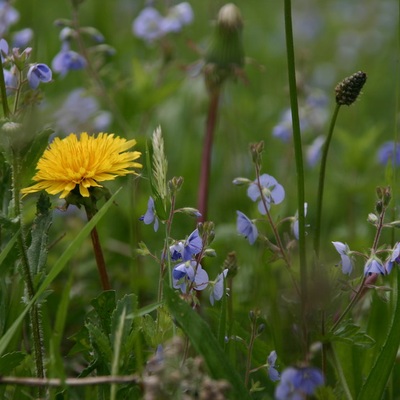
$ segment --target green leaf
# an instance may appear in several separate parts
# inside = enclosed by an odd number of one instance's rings
[[[331,342],[337,341],[346,343],[364,348],[369,348],[375,345],[375,340],[364,332],[365,331],[360,331],[360,327],[349,321],[343,323],[340,327],[331,334],[328,335],[328,340],[333,341]]]
[[[0,339],[0,356],[3,355],[6,349],[29,310],[42,294],[47,290],[49,286],[62,270],[70,259],[74,256],[81,246],[86,237],[88,236],[93,228],[105,214],[109,208],[113,203],[115,198],[121,189],[119,189],[103,206],[96,214],[83,228],[60,257],[55,263],[38,290],[35,295],[26,306],[18,317],[4,335]]]
[[[0,255],[0,267],[14,246],[17,241],[18,237],[18,236],[20,233],[20,228],[14,235],[1,252]]]
[[[219,345],[217,340],[204,320],[184,301],[169,286],[165,285],[164,288],[165,301],[174,319],[187,336],[198,353],[202,355],[214,379],[225,379],[229,381],[232,386],[231,393],[233,398],[243,400],[251,398],[243,383],[243,379],[229,361],[227,357]]]
[[[396,357],[400,344],[400,297],[399,293],[400,281],[400,273],[396,267],[393,271],[396,275],[397,282],[393,290],[393,298],[395,302],[394,310],[392,314],[393,316],[386,340],[380,351],[370,372],[356,399],[360,400],[381,399],[393,368],[395,364]]]
[[[26,354],[17,351],[17,352],[8,353],[0,357],[0,375],[9,375],[11,371],[15,368],[20,365],[21,362],[25,359],[26,355]]]
[[[89,333],[90,340],[92,345],[93,349],[97,352],[101,359],[107,362],[111,362],[112,356],[112,350],[109,338],[99,327],[91,323],[86,323],[85,325]]]
[[[92,305],[98,317],[96,320],[96,324],[100,323],[102,330],[106,335],[110,335],[111,331],[111,318],[112,314],[116,306],[115,291],[113,290],[103,292],[97,297],[91,301],[91,305]]]
[[[126,320],[128,313],[133,313],[137,309],[138,303],[137,296],[133,294],[125,295],[125,296],[117,302],[117,305],[115,309],[112,314],[111,321],[111,342],[114,343],[115,339],[115,335],[121,325],[121,321],[120,321],[122,314]],[[122,344],[128,336],[131,326],[131,322],[123,324],[123,329],[121,333],[121,338]]]

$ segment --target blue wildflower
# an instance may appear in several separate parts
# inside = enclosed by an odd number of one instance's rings
[[[191,23],[193,19],[193,12],[192,8],[188,2],[178,3],[176,6],[170,8],[167,15],[162,22],[163,26],[163,30],[166,32],[179,32],[182,28],[182,27]]]
[[[203,243],[201,237],[200,238],[198,228],[191,233],[187,239],[184,244],[183,255],[183,261],[187,261],[193,258],[191,257],[200,253],[203,247]]]
[[[151,7],[145,7],[140,13],[137,18],[133,21],[132,28],[134,35],[139,38],[143,39],[148,42],[152,42],[164,36],[166,32],[163,23],[164,19],[161,15],[155,8]]]
[[[148,201],[147,210],[145,214],[139,218],[139,220],[144,222],[147,226],[148,225],[154,222],[154,229],[155,233],[158,230],[159,226],[159,222],[155,212],[155,207],[153,198],[150,196]]]
[[[237,211],[237,229],[238,233],[244,236],[249,242],[252,246],[254,244],[258,236],[258,231],[256,225],[243,213],[239,211]]]
[[[179,260],[187,261],[191,260],[193,256],[194,256],[200,253],[203,247],[202,239],[199,235],[198,229],[195,229],[189,236],[185,241],[179,241],[174,244],[169,248],[172,261],[181,261]]]
[[[52,62],[52,67],[55,72],[59,73],[61,77],[65,76],[69,71],[74,70],[78,70],[82,69],[86,67],[86,62],[85,58],[78,53],[70,49],[68,42],[64,42],[61,50],[54,58]]]
[[[33,30],[30,28],[26,28],[21,30],[14,33],[12,39],[12,47],[17,48],[25,48],[33,38]]]
[[[214,305],[215,300],[219,301],[222,297],[224,293],[224,281],[228,273],[228,269],[224,269],[224,271],[218,275],[216,280],[213,284],[212,291],[209,298],[212,305]]]
[[[377,259],[379,258],[371,257],[373,258],[368,259],[364,267],[364,276],[367,276],[372,274],[373,273],[382,274],[380,275],[385,275],[386,271],[381,260]]]
[[[27,76],[28,81],[31,88],[35,89],[39,86],[40,82],[47,83],[51,81],[52,77],[52,72],[50,68],[45,64],[40,63],[36,63],[31,65],[28,71]]]
[[[392,251],[391,256],[389,260],[386,264],[386,271],[389,275],[395,263],[400,264],[400,242],[398,242],[395,246]]]
[[[199,291],[203,290],[208,286],[209,280],[207,273],[197,261],[193,260],[181,263],[174,267],[172,274],[173,280],[173,287],[181,290],[182,293],[187,293],[187,284],[191,285],[195,290]]]
[[[111,113],[100,109],[98,101],[95,97],[91,96],[82,88],[77,88],[70,92],[60,108],[54,115],[57,129],[65,133],[66,134],[70,132],[103,132],[107,130],[111,122],[112,117]]]
[[[19,19],[19,13],[15,8],[10,5],[9,1],[5,1],[4,0],[0,1],[0,36],[3,36],[7,31],[9,27],[10,26],[16,23]]]
[[[184,242],[182,241],[180,241],[170,246],[169,251],[170,249],[171,260],[173,261],[177,261],[182,260],[182,256],[184,251]]]
[[[342,272],[349,275],[351,274],[353,267],[353,261],[351,257],[351,252],[347,244],[345,244],[341,242],[332,242],[332,243],[337,251],[340,255],[341,256]]]
[[[378,162],[382,165],[387,165],[387,164],[390,160],[394,166],[396,166],[400,165],[400,146],[399,144],[392,141],[388,141],[381,145],[381,146],[378,150],[377,156]]]
[[[279,184],[275,178],[267,174],[260,175],[260,182],[262,193],[266,203],[267,209],[269,210],[271,204],[279,204],[284,200],[285,196],[285,191],[282,185]],[[260,200],[258,204],[258,209],[261,214],[265,215],[266,213],[264,203],[261,198],[260,189],[256,180],[250,184],[247,191],[247,195],[254,201]]]
[[[279,380],[280,379],[280,375],[276,368],[275,369],[275,365],[277,358],[277,354],[275,350],[273,352],[272,350],[267,359],[268,377],[269,375],[270,380],[274,382]]]
[[[18,82],[16,74],[13,72],[13,68],[11,71],[5,69],[3,70],[7,96],[14,94],[16,90]]]
[[[319,369],[311,367],[297,368],[289,367],[283,371],[280,382],[275,391],[275,400],[303,400],[306,396],[313,395],[317,387],[324,385],[324,379],[322,373]]]

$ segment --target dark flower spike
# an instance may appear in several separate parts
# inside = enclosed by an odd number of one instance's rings
[[[336,103],[339,105],[350,105],[354,103],[359,95],[367,79],[367,74],[361,71],[359,71],[346,78],[337,85],[335,89],[336,95]]]

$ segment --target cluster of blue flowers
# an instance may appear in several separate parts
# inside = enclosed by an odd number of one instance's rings
[[[328,100],[325,95],[316,91],[312,91],[306,98],[302,104],[300,104],[299,112],[301,131],[304,132],[319,132],[323,129],[328,118]],[[288,142],[292,137],[292,118],[290,109],[286,109],[282,114],[280,119],[277,125],[275,125],[272,131],[272,135],[284,142]],[[325,140],[323,135],[315,136],[313,140],[307,147],[306,152],[306,157],[308,165],[312,167],[316,165],[321,155],[321,150]]]
[[[149,43],[153,42],[163,37],[169,33],[175,33],[180,31],[185,26],[191,23],[193,19],[193,11],[189,3],[185,2],[182,2],[170,8],[165,16],[161,15],[159,11],[153,7],[149,6],[143,9],[138,16],[133,22],[132,29],[135,36],[144,40]]]
[[[378,162],[382,165],[387,165],[389,161],[391,162],[393,166],[399,166],[400,164],[400,145],[397,143],[393,141],[388,141],[384,143],[383,143],[378,150],[377,157]]]
[[[385,275],[390,273],[395,263],[400,264],[400,242],[398,242],[390,252],[389,251],[390,255],[384,263],[381,259],[374,255],[369,258],[366,262],[364,266],[364,276],[368,276],[375,273],[381,275]],[[354,252],[352,252],[347,244],[340,242],[332,242],[332,243],[339,254],[341,258],[342,272],[349,275],[351,274],[354,266],[354,260],[353,258]]]
[[[318,368],[308,367],[299,368],[289,367],[283,371],[280,382],[275,391],[275,400],[304,400],[306,397],[314,394],[316,389],[324,384],[324,378],[322,373]]]
[[[244,178],[237,178],[232,182],[237,185],[248,184],[247,195],[251,200],[258,203],[257,208],[261,215],[265,215],[269,212],[271,205],[276,205],[281,203],[285,197],[285,191],[282,185],[273,177],[267,174],[260,175],[259,181],[250,181]],[[246,238],[252,246],[258,237],[258,230],[254,220],[252,220],[246,216],[243,212],[237,210],[237,229],[238,233]],[[295,238],[298,239],[299,232],[298,223],[298,215],[297,214],[293,217],[288,218],[292,221],[292,232]],[[306,215],[307,210],[307,203],[304,203],[304,209]]]
[[[27,62],[33,49],[28,47],[21,52],[19,48],[14,48],[10,50],[8,42],[4,39],[0,39],[0,50],[7,95],[12,95],[21,87],[24,81],[20,81],[21,74],[18,72],[23,72],[27,66],[28,70],[26,76],[27,81],[32,89],[37,89],[41,82],[46,83],[51,82],[52,78],[52,71],[46,64],[40,63],[29,63]]]
[[[177,241],[169,247],[169,252],[170,260],[175,264],[172,271],[173,285],[174,289],[180,289],[183,294],[188,294],[194,290],[201,291],[211,286],[211,290],[209,298],[211,304],[214,305],[215,301],[220,301],[224,294],[224,282],[229,270],[225,268],[217,277],[214,281],[210,281],[207,271],[204,270],[201,264],[201,260],[204,252],[204,246],[203,241],[199,234],[199,230],[195,229],[186,239]],[[153,224],[154,231],[157,231],[159,227],[159,220],[156,213],[154,200],[151,196],[148,201],[146,213],[138,219],[148,225]],[[200,216],[198,213],[194,215]]]

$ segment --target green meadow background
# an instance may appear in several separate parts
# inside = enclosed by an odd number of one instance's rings
[[[194,77],[193,68],[205,52],[218,11],[225,3],[218,0],[189,1],[194,11],[194,21],[177,34],[167,36],[173,52],[170,62],[164,66],[158,44],[149,45],[132,35],[132,22],[145,5],[143,0],[85,0],[80,7],[79,24],[97,28],[116,52],[98,72],[108,96],[101,95],[88,71],[72,71],[62,78],[54,74],[54,82],[40,86],[44,97],[37,111],[37,124],[55,128],[55,114],[72,89],[83,87],[96,96],[101,109],[111,111],[114,116],[108,132],[137,141],[144,167],[139,176],[124,177],[104,184],[113,192],[122,187],[115,201],[98,226],[112,286],[119,298],[128,293],[136,294],[142,307],[156,302],[159,270],[153,259],[136,255],[139,242],[144,242],[153,253],[160,254],[165,236],[162,225],[158,232],[140,222],[139,217],[145,213],[151,192],[145,158],[146,145],[156,127],[161,126],[168,160],[168,177],[183,176],[184,184],[178,195],[177,207],[196,207],[204,131],[209,99],[201,73]],[[368,79],[357,102],[340,110],[328,159],[321,239],[321,261],[328,275],[336,284],[332,302],[347,298],[346,282],[362,275],[363,265],[359,259],[350,279],[337,266],[340,259],[331,242],[346,242],[352,250],[369,251],[376,230],[366,222],[368,214],[374,211],[376,186],[392,185],[393,197],[390,219],[398,219],[399,189],[396,179],[396,171],[379,164],[376,151],[386,141],[397,139],[399,103],[399,3],[394,0],[295,0],[292,6],[299,103],[303,104],[309,92],[326,95],[326,120],[320,128],[302,131],[304,152],[318,135],[326,134],[335,105],[335,86],[342,79],[360,70],[367,74]],[[215,239],[212,245],[217,255],[203,264],[212,279],[218,274],[228,253],[235,250],[239,268],[232,295],[239,336],[248,336],[248,312],[259,309],[266,328],[258,340],[254,353],[254,367],[261,365],[272,350],[277,350],[279,370],[302,360],[301,349],[293,338],[293,325],[298,318],[292,303],[294,293],[289,276],[281,263],[271,261],[271,255],[259,241],[252,246],[236,232],[236,209],[253,218],[258,218],[257,206],[246,195],[246,189],[231,184],[236,177],[256,178],[248,144],[263,140],[265,147],[262,172],[274,176],[285,188],[286,200],[272,211],[275,219],[295,215],[297,207],[296,171],[292,138],[285,143],[272,135],[273,128],[279,123],[283,112],[290,107],[282,0],[244,0],[234,2],[240,9],[244,20],[243,43],[246,55],[246,82],[229,80],[223,87],[212,156],[208,219],[215,223]],[[73,343],[69,338],[81,329],[92,299],[102,293],[89,237],[53,283],[42,309],[44,338],[49,337],[67,281],[72,278],[70,298],[60,350],[66,375],[71,376],[85,363],[77,355],[68,355]],[[338,353],[354,399],[386,335],[392,308],[389,293],[385,302],[374,293],[367,296],[355,310],[353,319],[377,341],[373,348],[360,350],[349,344],[338,345]],[[32,59],[49,65],[60,49],[59,28],[53,22],[60,18],[71,19],[71,7],[67,0],[17,1],[12,4],[20,13],[20,19],[10,32],[27,27],[34,30]],[[47,266],[48,270],[87,222],[80,211],[61,212],[55,209]],[[1,279],[7,282],[7,311],[1,333],[6,331],[22,310],[23,285],[15,268],[6,265],[1,267]],[[311,264],[319,165],[311,167],[305,163],[305,198],[308,203],[306,244]],[[183,239],[195,229],[195,219],[177,214],[172,229],[172,238]],[[272,399],[275,384],[269,382],[266,374],[262,372],[254,375],[266,389],[253,398]],[[400,399],[398,359],[385,399]],[[213,328],[219,306],[210,307],[206,292],[199,298],[204,307],[204,317]],[[24,214],[26,225],[33,221],[37,196],[30,195],[24,199]],[[9,351],[24,348],[25,333],[21,328],[8,346]],[[381,243],[390,245],[398,240],[398,232],[388,231],[383,234]],[[28,363],[12,373],[26,377],[31,369]],[[378,279],[378,285],[393,286],[393,276]],[[281,234],[290,236],[290,222],[280,225]],[[173,2],[154,1],[160,11]],[[335,387],[336,375],[331,371],[327,385]],[[34,169],[33,165],[25,177],[25,184],[29,185]],[[292,255],[297,275],[297,249],[295,243]],[[54,196],[52,203],[55,208],[63,203]],[[144,359],[155,349],[143,348]],[[30,398],[20,390],[16,399]],[[235,362],[241,372],[240,356]]]

